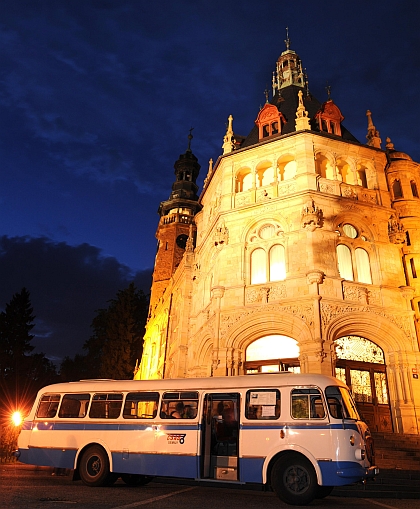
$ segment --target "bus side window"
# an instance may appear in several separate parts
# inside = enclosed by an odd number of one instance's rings
[[[196,418],[198,409],[198,392],[184,392],[177,392],[165,393],[163,396],[162,405],[160,415],[161,419],[179,419],[181,418],[192,419]]]
[[[59,412],[59,418],[81,418],[85,417],[90,398],[90,394],[67,394],[63,396],[63,397]]]
[[[339,419],[343,419],[343,415],[342,408],[340,401],[336,398],[335,397],[331,397],[329,398],[328,399],[328,404],[330,412],[332,416],[333,417]]]
[[[292,410],[291,413],[293,418],[300,419],[321,419],[326,417],[326,413],[319,389],[307,388],[302,388],[300,389],[293,389],[291,393],[291,406]]]
[[[122,403],[123,398],[121,393],[112,393],[108,394],[95,394],[92,399],[91,407],[89,413],[89,418],[115,419],[119,417],[121,411]]]
[[[51,418],[55,417],[57,412],[60,400],[60,394],[51,394],[49,395],[45,395],[41,398],[37,412],[36,417],[41,418]]]
[[[245,417],[250,420],[274,420],[280,418],[280,391],[276,389],[256,389],[247,391],[246,398]]]
[[[151,419],[156,418],[159,400],[159,392],[134,392],[127,394],[124,406],[123,414],[123,418],[128,419]]]

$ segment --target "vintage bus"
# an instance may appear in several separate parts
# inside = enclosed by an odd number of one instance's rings
[[[316,374],[296,374],[286,372],[275,374],[204,378],[137,381],[131,380],[86,380],[47,386],[39,392],[30,414],[24,420],[16,454],[21,462],[74,470],[74,479],[80,479],[88,486],[110,485],[119,477],[128,484],[141,485],[158,476],[241,483],[259,483],[272,487],[280,499],[290,504],[299,505],[327,496],[334,487],[364,481],[378,473],[374,463],[373,443],[368,427],[361,419],[346,385],[333,377]]]

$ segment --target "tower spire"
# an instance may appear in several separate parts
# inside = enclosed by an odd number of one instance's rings
[[[232,115],[229,115],[228,120],[228,124],[226,133],[224,137],[224,142],[222,146],[223,150],[223,154],[225,154],[229,153],[233,151],[235,146],[234,134],[232,126],[233,119]]]
[[[273,96],[277,90],[279,94],[281,89],[291,85],[298,86],[304,88],[305,84],[305,78],[302,66],[301,60],[295,51],[291,50],[290,47],[291,42],[289,36],[289,31],[287,26],[286,29],[286,38],[284,41],[286,46],[286,50],[282,52],[276,63],[276,70],[273,76],[273,81],[272,85],[273,89]]]
[[[286,39],[284,41],[286,46],[286,50],[289,50],[290,48],[290,41],[291,43],[289,36],[289,29],[290,28],[286,27]]]
[[[381,148],[381,140],[379,131],[376,130],[376,128],[373,123],[372,118],[371,111],[367,110],[366,114],[368,123],[368,131],[366,137],[368,141],[367,140],[367,145],[377,148]]]

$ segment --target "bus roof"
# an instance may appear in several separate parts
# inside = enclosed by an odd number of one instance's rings
[[[170,390],[174,391],[179,390],[231,390],[251,387],[256,388],[289,386],[314,385],[322,388],[331,385],[346,385],[342,382],[331,376],[319,374],[297,374],[289,372],[280,372],[282,373],[246,375],[228,377],[186,378],[168,379],[136,380],[89,379],[72,382],[60,383],[47,386],[40,390],[38,394],[54,392],[67,393],[104,391],[115,392],[147,391]]]

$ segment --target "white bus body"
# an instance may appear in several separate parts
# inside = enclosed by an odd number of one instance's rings
[[[373,445],[368,427],[360,418],[347,388],[342,382],[332,377],[315,374],[294,374],[285,372],[277,374],[205,378],[139,381],[129,380],[91,380],[50,385],[40,391],[29,415],[25,419],[19,438],[17,455],[20,462],[75,470],[75,476],[91,487],[109,484],[121,476],[126,483],[141,484],[156,476],[180,477],[201,480],[220,480],[233,483],[260,483],[272,486],[279,498],[291,504],[306,504],[315,498],[321,498],[329,494],[333,487],[363,481],[377,473],[373,457]]]

